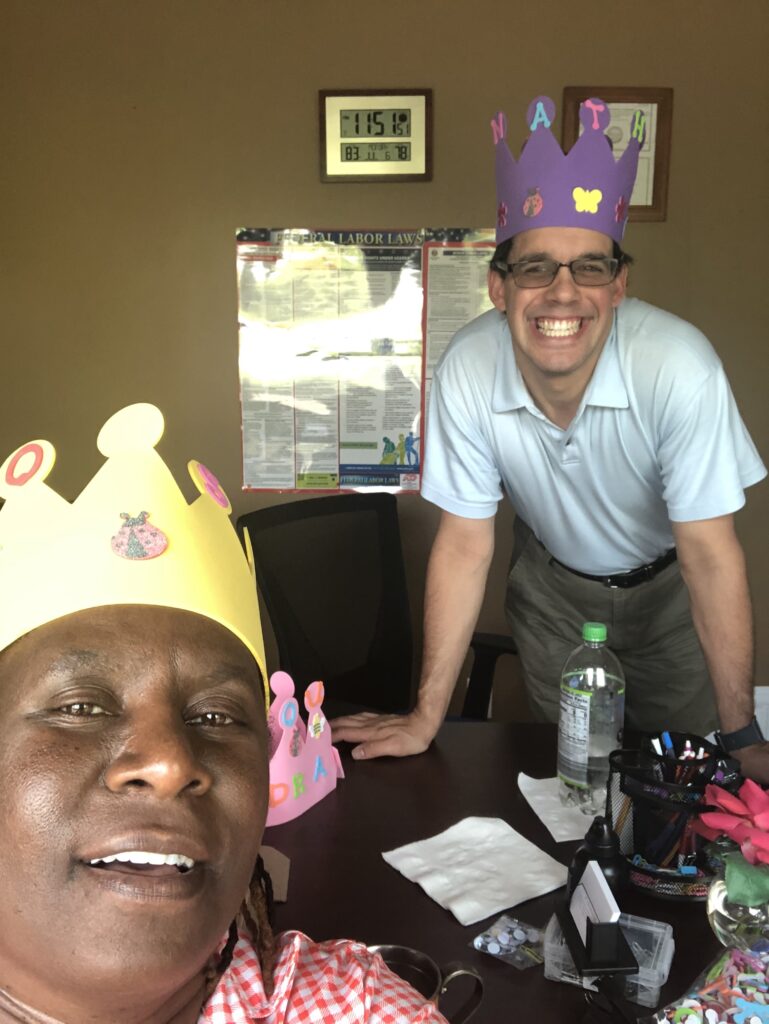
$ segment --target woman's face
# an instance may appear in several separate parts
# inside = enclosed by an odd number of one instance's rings
[[[159,1005],[199,975],[235,915],[248,886],[265,822],[268,784],[267,745],[263,691],[256,664],[244,645],[220,624],[190,613],[157,607],[115,606],[76,613],[34,630],[0,655],[0,986],[19,1001],[56,1017],[97,1000],[128,1017],[137,992]]]

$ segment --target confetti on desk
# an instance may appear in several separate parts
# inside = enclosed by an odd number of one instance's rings
[[[758,953],[734,949],[724,951],[697,980],[691,990],[681,999],[645,1020],[659,1024],[742,1024],[769,1024],[769,951]]]

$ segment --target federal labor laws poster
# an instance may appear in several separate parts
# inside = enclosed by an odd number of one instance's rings
[[[239,360],[243,447],[243,485],[246,490],[314,491],[363,490],[418,491],[421,477],[425,403],[435,365],[455,331],[489,307],[486,280],[489,259],[495,247],[492,229],[334,230],[279,228],[242,228],[237,233],[237,266],[239,301]]]

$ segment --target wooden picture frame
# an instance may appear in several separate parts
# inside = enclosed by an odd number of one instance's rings
[[[432,180],[432,90],[411,88],[319,90],[319,105],[320,178],[322,182],[412,182]]]
[[[666,220],[672,127],[673,88],[580,86],[568,86],[563,90],[562,140],[564,151],[568,151],[577,139],[579,131],[579,107],[581,102],[592,97],[603,99],[612,110],[613,122],[609,126],[607,134],[612,138],[612,127],[617,132],[619,145],[625,133],[623,125],[636,109],[640,109],[647,113],[648,121],[647,137],[639,159],[639,169],[634,196],[629,209],[629,220],[636,222],[662,221]],[[642,202],[636,201],[640,190]]]

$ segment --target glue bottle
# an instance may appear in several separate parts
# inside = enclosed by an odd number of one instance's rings
[[[607,631],[603,623],[586,622],[582,631],[583,643],[572,652],[566,661],[561,676],[558,751],[559,794],[562,803],[579,807],[585,814],[593,816],[604,811],[609,770],[609,754],[620,745],[624,718],[625,683],[623,671],[619,661],[606,645]]]
[[[620,852],[619,839],[606,817],[600,815],[595,817],[582,842],[576,851],[568,871],[567,886],[567,896],[571,895],[579,881],[589,860],[596,860],[615,896],[620,893],[627,881],[628,873],[627,861]]]

